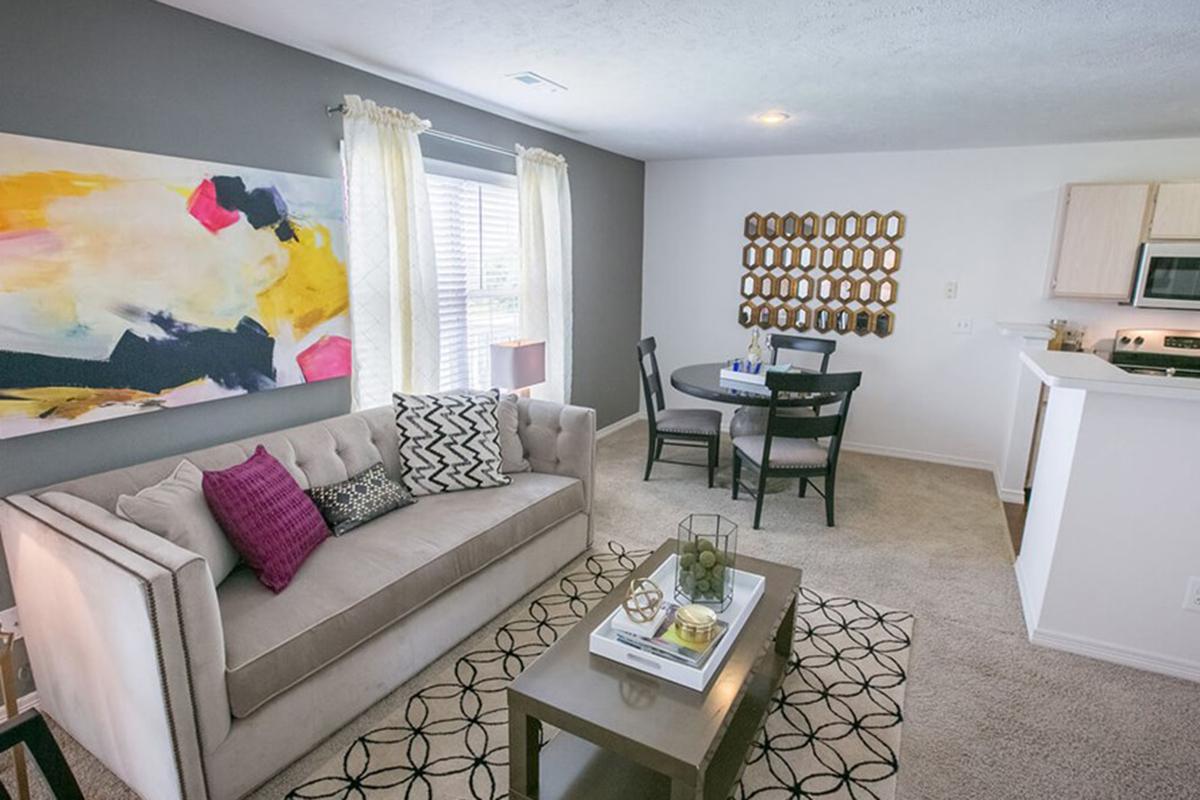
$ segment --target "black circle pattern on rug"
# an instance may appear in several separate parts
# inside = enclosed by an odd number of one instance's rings
[[[466,653],[439,676],[441,680],[417,690],[389,723],[360,735],[345,751],[338,766],[295,787],[285,796],[290,800],[363,800],[387,797],[409,800],[499,800],[507,797],[507,715],[505,690],[509,682],[610,592],[648,553],[612,542],[586,557],[581,567],[562,575],[555,589],[537,597],[493,634],[490,645]],[[789,798],[887,798],[898,767],[895,745],[903,715],[897,698],[907,677],[901,655],[910,645],[911,614],[879,610],[860,600],[826,597],[801,588],[797,611],[794,648],[784,683],[774,697],[765,725],[751,748],[743,776],[732,796],[738,800]]]

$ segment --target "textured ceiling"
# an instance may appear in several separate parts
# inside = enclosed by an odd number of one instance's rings
[[[166,0],[168,4],[431,91],[563,132],[590,143],[644,159],[938,148],[1200,135],[1200,0],[930,0],[909,2],[856,0],[682,2],[570,0],[440,0],[436,3],[389,0]],[[554,94],[522,87],[505,75],[532,69],[570,88]],[[773,107],[793,114],[788,123],[769,129],[753,122],[752,115]]]

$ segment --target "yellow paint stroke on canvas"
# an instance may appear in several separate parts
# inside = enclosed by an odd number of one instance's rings
[[[100,174],[88,174],[57,170],[0,176],[0,232],[30,230],[43,228],[47,226],[46,211],[50,203],[61,197],[83,196],[99,190],[109,188],[121,182],[120,179]]]
[[[299,340],[323,322],[346,313],[349,302],[347,276],[344,263],[333,253],[330,231],[323,225],[307,226],[292,222],[298,240],[283,245],[288,257],[285,271],[277,280],[256,295],[262,323],[272,335],[277,335],[284,322],[290,323],[295,339]]]
[[[130,389],[110,388],[51,387],[26,388],[0,391],[0,416],[49,417],[75,419],[90,411],[109,405],[137,405],[146,406],[161,403],[165,395],[178,386],[157,394]]]

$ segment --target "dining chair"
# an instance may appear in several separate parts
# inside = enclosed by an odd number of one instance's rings
[[[707,448],[708,487],[714,486],[714,474],[718,464],[721,424],[721,413],[715,410],[703,409],[666,409],[656,354],[656,342],[653,336],[639,341],[637,345],[639,368],[644,395],[649,427],[648,449],[644,480],[649,481],[654,461],[696,466],[693,462],[675,461],[661,457],[663,445]]]
[[[768,340],[771,365],[778,364],[780,350],[786,350],[817,353],[821,356],[819,371],[822,375],[827,373],[831,355],[836,351],[837,341],[822,338],[780,334],[771,334]],[[740,406],[734,410],[730,426],[730,438],[764,433],[765,427],[765,414],[761,407]],[[812,416],[811,408],[803,407],[783,410],[784,415],[799,416]]]
[[[767,478],[772,477],[799,477],[799,497],[805,497],[809,484],[824,498],[827,525],[833,528],[835,486],[838,458],[852,394],[861,383],[861,372],[828,374],[796,373],[767,373],[766,384],[771,393],[765,433],[741,436],[733,440],[732,498],[738,500],[739,488],[746,488],[756,500],[753,528],[759,529]],[[815,416],[792,416],[781,413],[786,410],[778,405],[780,394],[794,392],[830,395],[829,401],[817,407]],[[742,461],[749,462],[758,473],[756,487],[741,484]],[[824,477],[823,492],[810,480],[816,477]],[[836,404],[838,409],[833,413],[822,413]]]
[[[780,334],[773,334],[769,337],[768,344],[771,355],[771,365],[778,364],[779,350],[788,350],[818,353],[822,356],[819,371],[822,375],[827,373],[831,355],[836,351],[837,341],[822,338]]]

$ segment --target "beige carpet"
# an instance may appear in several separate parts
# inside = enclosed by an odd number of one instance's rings
[[[706,490],[701,469],[657,464],[652,482],[642,483],[645,426],[631,426],[604,440],[600,445],[597,536],[652,546],[673,535],[677,521],[691,511],[719,511],[742,525],[739,546],[742,552],[804,566],[805,584],[911,611],[920,622],[910,657],[897,795],[902,800],[1010,799],[1165,800],[1200,797],[1200,685],[1037,647],[1026,641],[1003,514],[989,473],[851,453],[843,454],[838,500],[838,528],[825,529],[819,497],[768,496],[763,531],[750,531],[752,500],[729,501],[728,488]],[[352,729],[337,734],[257,793],[255,798],[279,798],[354,740]],[[72,747],[69,753],[91,798],[127,797],[94,761]],[[348,727],[358,730],[386,719],[403,701],[403,688]],[[422,685],[468,649],[462,646],[423,672],[413,683]]]

